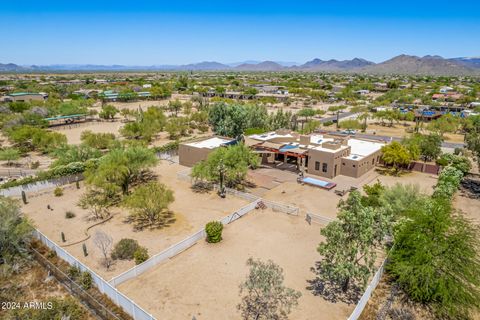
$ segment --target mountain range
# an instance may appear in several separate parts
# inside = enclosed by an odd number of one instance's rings
[[[344,72],[374,74],[396,74],[419,75],[480,75],[480,57],[463,57],[446,59],[442,57],[429,55],[422,57],[403,54],[380,63],[376,63],[360,58],[355,58],[351,60],[323,60],[316,58],[302,64],[291,62],[261,61],[248,61],[225,64],[213,61],[208,61],[183,65],[126,66],[122,65],[64,65],[60,64],[43,66],[22,66],[11,63],[5,64],[0,64],[0,72],[64,72],[71,71],[75,72],[86,71],[198,71],[262,71],[266,72],[285,71],[330,72]]]

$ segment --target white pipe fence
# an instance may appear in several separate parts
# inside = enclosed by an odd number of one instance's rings
[[[22,191],[27,192],[36,192],[47,189],[75,182],[77,179],[79,180],[83,179],[81,174],[76,174],[78,175],[73,175],[52,179],[41,181],[35,182],[28,184],[13,187],[2,189],[0,189],[0,195],[13,197],[17,196],[21,196]]]
[[[289,214],[298,215],[299,213],[299,208],[297,207],[284,204],[262,198],[253,194],[244,192],[229,188],[225,188],[227,193],[243,199],[248,201],[252,201],[261,200],[265,205],[273,210]],[[181,171],[177,173],[177,178],[180,180],[190,182],[192,181],[190,174],[190,169],[186,169],[188,170]],[[218,184],[213,187],[218,189]]]
[[[356,320],[359,318],[368,302],[373,292],[380,281],[382,276],[384,272],[384,268],[386,263],[386,258],[382,263],[380,267],[375,274],[372,280],[365,291],[352,313],[349,317],[348,320]]]
[[[115,287],[128,280],[134,278],[155,266],[175,256],[194,245],[200,240],[205,238],[206,236],[204,229],[201,229],[194,234],[183,240],[171,246],[165,250],[151,257],[151,258],[140,264],[111,279],[108,283]],[[259,200],[257,200],[241,208],[235,212],[221,219],[220,222],[225,225],[234,221],[256,208]]]
[[[328,217],[323,216],[316,214],[306,212],[306,221],[310,224],[312,223],[310,222],[320,223],[318,224],[326,225],[331,222],[335,220],[335,219]]]
[[[133,301],[120,292],[108,282],[89,268],[79,261],[66,251],[39,231],[35,229],[34,236],[38,239],[45,245],[56,253],[57,256],[73,266],[75,266],[83,272],[87,272],[91,274],[93,281],[100,292],[105,294],[135,320],[155,320],[155,318],[139,306]]]

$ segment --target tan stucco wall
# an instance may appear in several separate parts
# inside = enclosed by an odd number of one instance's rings
[[[327,152],[313,149],[309,150],[308,167],[308,173],[328,178],[333,178],[335,175],[335,165],[337,165],[336,175],[341,174],[341,157],[347,155],[349,152],[349,148],[334,152]],[[327,163],[327,171],[325,172],[322,171],[323,163]],[[320,163],[319,170],[315,170],[315,165],[316,161]]]
[[[341,159],[342,164],[341,165],[341,174],[347,176],[357,178],[361,176],[369,171],[375,167],[378,162],[377,157],[379,159],[381,155],[381,151],[378,151],[370,155],[359,160],[345,159]]]
[[[179,163],[184,166],[193,167],[197,163],[203,160],[207,159],[209,153],[215,149],[199,148],[195,147],[184,144],[179,144]]]

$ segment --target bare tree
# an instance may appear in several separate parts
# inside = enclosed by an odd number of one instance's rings
[[[95,245],[101,252],[103,256],[104,262],[103,260],[104,265],[106,268],[108,270],[112,263],[112,258],[111,260],[110,254],[113,242],[113,239],[108,235],[105,232],[97,230],[95,233],[93,240]]]

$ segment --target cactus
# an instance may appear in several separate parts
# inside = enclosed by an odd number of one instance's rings
[[[21,194],[23,203],[25,204],[29,203],[27,201],[27,199],[25,191],[22,190]]]
[[[75,182],[77,190],[78,189],[80,189],[80,186],[78,178]]]
[[[66,242],[65,235],[62,231],[61,233],[61,237],[63,242]]]
[[[88,256],[87,248],[85,243],[82,244],[83,253],[85,257]]]

